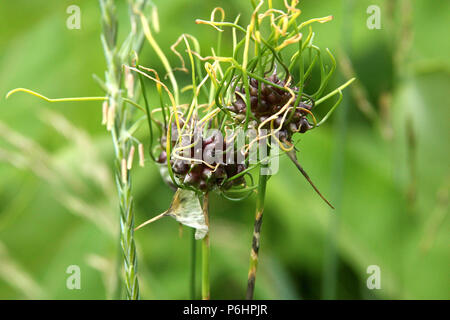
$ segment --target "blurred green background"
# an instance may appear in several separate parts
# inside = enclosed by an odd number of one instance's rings
[[[299,157],[301,162],[320,189],[338,208],[330,211],[285,156],[282,160],[280,172],[270,180],[262,232],[260,265],[257,276],[255,298],[264,299],[450,299],[450,227],[448,204],[450,180],[448,143],[450,136],[448,91],[450,87],[449,41],[450,1],[397,1],[365,0],[357,1],[303,0],[300,4],[303,19],[333,15],[333,22],[314,26],[316,43],[333,51],[341,63],[329,86],[333,88],[355,74],[359,81],[350,90],[346,88],[344,102],[326,125],[301,137]],[[117,286],[118,212],[112,169],[113,154],[109,134],[101,124],[101,104],[93,102],[49,104],[23,93],[4,100],[5,93],[16,87],[30,88],[51,97],[92,96],[103,94],[92,77],[93,72],[102,78],[106,67],[99,37],[101,30],[99,5],[96,1],[19,0],[0,3],[0,299],[95,299],[114,298]],[[239,204],[213,195],[211,201],[211,297],[215,299],[240,299],[244,297],[254,215],[255,196]],[[136,233],[142,299],[188,299],[190,231],[185,228],[181,237],[176,220],[165,218]],[[208,19],[214,6],[224,6],[229,21],[241,12],[245,20],[250,14],[250,1],[234,0],[154,0],[159,10],[161,32],[155,36],[165,52],[183,31],[197,36],[205,49],[214,46],[216,33],[211,27],[194,24],[196,18]],[[172,192],[163,184],[156,167],[150,163],[133,171],[137,224],[163,211],[170,205]],[[81,30],[66,29],[67,8],[71,3],[81,7]],[[68,290],[66,268],[77,264],[81,269],[81,290]],[[369,30],[366,25],[368,5],[381,7],[381,29]],[[366,284],[369,265],[378,265],[381,271],[381,289],[369,290]],[[147,44],[141,56],[142,64],[162,70],[160,62]],[[122,37],[128,29],[126,1],[117,1]],[[225,32],[223,46],[231,47],[231,33]],[[179,62],[174,55],[168,54],[174,66]],[[331,103],[321,106],[325,111]]]

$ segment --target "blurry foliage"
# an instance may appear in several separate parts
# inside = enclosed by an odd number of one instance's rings
[[[118,212],[111,171],[112,156],[108,134],[101,125],[101,103],[67,103],[51,106],[25,95],[17,95],[5,101],[3,95],[15,86],[36,89],[50,97],[101,95],[101,90],[92,78],[92,72],[101,76],[105,66],[100,41],[100,12],[96,1],[72,1],[81,7],[82,30],[68,30],[65,26],[67,2],[59,1],[0,1],[0,258],[0,298],[104,299],[114,297],[118,225]],[[350,60],[368,103],[375,108],[378,120],[370,120],[360,112],[361,101],[349,98],[346,142],[341,151],[345,159],[341,189],[340,213],[335,240],[338,255],[337,298],[376,298],[449,298],[450,226],[448,215],[448,194],[450,182],[448,139],[450,135],[448,89],[450,85],[448,53],[450,46],[443,33],[450,18],[450,2],[418,0],[404,1],[354,0]],[[326,239],[333,214],[301,177],[287,158],[282,158],[280,172],[272,178],[268,190],[256,298],[278,299],[321,298]],[[211,293],[213,299],[242,298],[245,291],[254,206],[254,198],[236,204],[215,196],[211,200]],[[136,233],[142,297],[150,299],[188,298],[189,234],[185,229],[180,239],[178,225],[173,219],[163,219]],[[223,6],[230,17],[240,13],[248,16],[250,7],[245,1],[155,0],[159,8],[161,32],[155,36],[166,52],[181,32],[195,34],[206,49],[214,44],[215,31],[194,23],[196,18],[208,18],[212,7]],[[333,118],[322,130],[303,136],[299,145],[302,164],[325,194],[334,192],[331,176],[337,122]],[[137,223],[168,208],[172,193],[162,182],[154,165],[134,170]],[[333,14],[333,22],[316,26],[318,44],[338,53],[342,42],[343,1],[303,0],[300,5],[303,19]],[[366,7],[377,3],[382,9],[381,31],[366,29]],[[78,264],[82,271],[82,290],[66,290],[66,267]],[[373,264],[381,266],[381,290],[368,291],[366,267]],[[164,70],[148,45],[141,56],[141,63]],[[229,50],[231,46],[231,33],[225,32],[222,44]],[[118,11],[124,19],[128,13],[122,4]],[[336,87],[341,79],[335,76],[329,86]],[[400,50],[402,54],[398,63],[393,58]],[[177,58],[169,53],[173,65],[177,66]],[[326,111],[331,103],[320,106]],[[405,9],[410,2],[411,12]]]

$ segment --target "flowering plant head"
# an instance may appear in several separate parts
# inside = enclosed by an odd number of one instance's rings
[[[342,91],[353,79],[328,94],[323,94],[336,67],[335,58],[328,49],[324,51],[314,44],[315,33],[311,30],[314,23],[324,23],[332,20],[332,16],[300,21],[301,11],[297,8],[298,0],[286,1],[284,10],[272,8],[272,1],[252,1],[254,8],[248,24],[240,24],[240,15],[232,21],[226,21],[223,8],[214,8],[208,21],[197,19],[195,23],[211,26],[218,32],[217,48],[212,48],[210,54],[202,52],[198,41],[193,35],[182,34],[171,48],[180,60],[181,66],[177,69],[191,74],[191,83],[180,91],[191,92],[185,104],[179,102],[180,93],[174,72],[163,53],[154,45],[156,51],[165,65],[171,85],[164,84],[155,70],[138,66],[130,68],[155,82],[161,103],[160,108],[153,108],[148,114],[149,119],[160,126],[162,133],[159,140],[159,155],[152,155],[170,179],[171,185],[204,193],[215,189],[226,196],[226,191],[247,195],[254,189],[251,169],[279,156],[273,149],[281,148],[301,168],[296,159],[292,139],[294,134],[302,134],[323,124],[341,101]],[[340,97],[324,118],[317,122],[314,112],[318,105],[336,94]],[[320,84],[314,92],[305,92],[305,83],[311,79],[315,67],[320,69]],[[221,48],[222,36],[226,29],[232,29],[232,50],[226,55]],[[150,28],[146,29],[146,37],[153,39]],[[162,121],[156,120],[155,113],[160,113]],[[170,107],[165,105],[166,96],[170,101]],[[302,168],[301,173],[311,182]],[[251,153],[259,152],[259,157]]]

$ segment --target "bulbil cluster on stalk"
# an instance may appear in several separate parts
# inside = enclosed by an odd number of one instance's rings
[[[311,110],[314,106],[314,102],[311,98],[309,103],[302,101],[298,101],[298,95],[293,92],[298,92],[299,88],[291,86],[289,86],[289,91],[278,88],[266,83],[261,83],[256,79],[250,77],[249,83],[250,103],[250,107],[252,118],[256,119],[257,123],[265,123],[264,128],[269,130],[275,128],[280,128],[278,134],[281,141],[285,140],[290,141],[294,133],[304,133],[313,128],[313,124],[308,121],[307,116],[312,115]],[[227,108],[235,114],[235,119],[239,121],[243,121],[247,110],[247,105],[245,99],[245,87],[236,88],[235,96],[236,100]],[[275,69],[271,76],[264,78],[270,83],[283,87],[289,84],[285,81],[279,79]],[[280,112],[286,106],[291,111],[286,115]],[[273,126],[271,129],[271,123],[266,120],[272,117],[276,117],[273,121]]]
[[[231,160],[226,151],[230,149],[230,145],[219,131],[211,131],[208,136],[202,129],[196,125],[198,121],[191,121],[188,125],[188,130],[193,127],[192,134],[187,134],[178,139],[178,133],[175,124],[172,124],[172,148],[180,151],[182,157],[178,158],[171,158],[170,163],[171,169],[175,176],[178,184],[201,192],[205,192],[216,189],[227,190],[234,186],[245,185],[245,180],[242,176],[230,181],[230,178],[235,177],[246,169],[246,163],[238,163],[236,151],[231,153]],[[163,149],[156,160],[160,165],[167,166],[167,152]],[[160,137],[161,148],[167,144],[167,136]],[[184,127],[185,121],[180,117],[180,124]],[[234,140],[230,143],[234,144]]]

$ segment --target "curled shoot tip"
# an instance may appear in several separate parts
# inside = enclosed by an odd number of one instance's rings
[[[287,39],[283,41],[283,43],[278,46],[273,50],[278,51],[279,51],[284,48],[291,44],[297,43],[301,40],[303,35],[302,33],[298,33],[297,35],[292,36],[292,37]]]
[[[174,98],[176,103],[178,103],[179,96],[178,89],[178,85],[169,62],[163,51],[161,49],[158,44],[154,38],[150,29],[148,19],[140,12],[141,23],[143,27],[143,31],[146,38],[149,43],[154,50],[161,61],[166,71],[172,85],[174,92]]]
[[[176,69],[186,73],[188,73],[188,69],[186,67],[185,62],[182,56],[179,51],[176,50],[176,47],[180,44],[183,39],[185,39],[185,35],[183,33],[182,35],[178,37],[178,38],[170,47],[171,51],[178,57],[181,63],[181,67],[176,68]]]
[[[213,27],[220,32],[223,32],[224,30],[219,28],[217,25],[221,25],[224,21],[225,17],[225,13],[224,9],[220,7],[217,7],[213,9],[211,13],[210,19],[209,21],[198,19],[195,20],[196,24],[205,24],[209,25]],[[215,16],[217,12],[220,12],[221,16],[221,17],[220,21],[216,21],[215,18]]]
[[[7,93],[5,98],[7,99],[12,95],[18,92],[24,92],[39,98],[48,102],[72,102],[79,101],[103,101],[108,100],[108,98],[103,96],[104,97],[81,97],[59,98],[49,98],[41,94],[29,89],[23,88],[17,88],[12,90]]]
[[[225,57],[211,56],[207,56],[203,57],[198,53],[194,51],[192,51],[192,54],[196,56],[199,60],[204,61],[212,60],[222,62],[227,62],[236,63],[236,61],[231,57]]]
[[[329,21],[333,20],[334,16],[330,15],[319,19],[318,22],[321,23],[325,23]]]
[[[337,94],[351,84],[357,78],[353,77],[355,78],[352,78],[342,85],[334,90],[323,97],[315,101],[315,106],[323,102],[336,94]]]
[[[314,18],[304,22],[300,24],[299,29],[301,29],[306,26],[310,24],[315,22],[324,23],[331,21],[334,18],[332,17],[334,16],[331,15],[327,16],[319,18]]]
[[[217,77],[215,69],[209,62],[208,62],[204,64],[204,67],[211,80],[213,84],[216,89],[216,91],[219,85],[217,82]]]
[[[171,51],[178,57],[181,63],[181,67],[176,68],[173,70],[178,70],[187,73],[190,71],[186,68],[186,64],[183,57],[180,52],[176,49],[183,40],[185,44],[187,49],[186,50],[191,57],[192,51],[187,40],[188,39],[190,39],[194,44],[194,46],[199,52],[200,48],[197,38],[189,34],[183,33],[183,34],[179,36],[177,40],[170,47]]]
[[[210,19],[213,23],[215,20],[215,16],[216,12],[220,12],[221,13],[221,17],[220,22],[223,22],[225,18],[225,12],[223,8],[219,7],[215,7],[212,11],[211,13],[211,17]]]
[[[130,70],[134,71],[155,82],[158,86],[158,83],[166,92],[167,93],[172,104],[173,109],[175,114],[176,124],[179,131],[180,131],[179,118],[178,120],[177,104],[174,96],[163,82],[160,81],[157,72],[153,69],[142,67],[144,66],[139,66],[139,68],[140,68],[153,73],[156,77],[153,77],[143,71],[133,67],[127,66]]]
[[[225,30],[219,28],[219,27],[216,26],[217,23],[216,23],[209,21],[198,19],[196,19],[195,22],[197,24],[204,24],[209,25],[216,29],[217,31],[222,32]]]
[[[105,96],[99,97],[101,96],[87,97],[80,97],[58,98],[49,98],[32,90],[24,88],[17,88],[12,90],[7,93],[6,98],[7,99],[12,95],[18,92],[23,92],[32,95],[41,99],[45,101],[53,103],[54,102],[73,102],[94,101],[106,101],[110,99]],[[133,106],[142,111],[145,111],[141,106],[132,100],[124,97],[122,97],[123,101],[128,103]]]
[[[324,123],[326,122],[329,117],[340,104],[343,98],[342,90],[338,89],[339,97],[337,101],[334,105],[329,111],[318,124],[315,125],[315,127],[319,127],[320,126]]]
[[[287,9],[290,10],[298,10],[300,9],[296,9],[296,7],[299,2],[298,0],[292,0],[290,6],[287,0],[284,0],[284,4]]]
[[[252,14],[252,20],[254,20],[257,16],[258,12],[264,3],[264,0],[260,0],[260,1],[256,7],[255,8]]]

